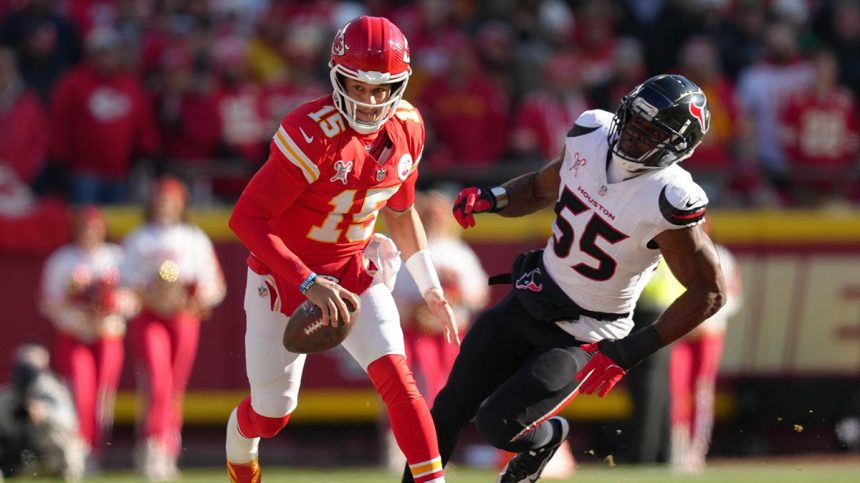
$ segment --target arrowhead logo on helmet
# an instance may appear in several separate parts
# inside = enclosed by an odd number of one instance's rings
[[[345,53],[345,46],[344,39],[345,31],[349,24],[346,25],[346,26],[338,31],[335,37],[334,41],[332,45],[332,56],[343,56]]]

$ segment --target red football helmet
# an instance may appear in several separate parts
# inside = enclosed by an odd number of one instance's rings
[[[389,119],[393,116],[406,88],[407,82],[411,72],[408,42],[402,32],[390,21],[383,17],[362,16],[351,21],[338,31],[332,44],[330,67],[330,77],[334,90],[333,97],[335,106],[346,118],[352,128],[361,133],[365,134],[377,131]],[[352,79],[371,84],[392,84],[392,90],[389,98],[382,103],[370,104],[354,99],[347,94],[342,77],[348,77]],[[364,121],[357,118],[358,107],[369,109],[381,109],[381,113],[375,121]]]

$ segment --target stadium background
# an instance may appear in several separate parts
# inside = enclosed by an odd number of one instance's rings
[[[852,441],[837,436],[837,424],[857,415],[860,359],[860,284],[860,221],[855,213],[736,211],[713,216],[713,232],[738,254],[746,284],[744,308],[729,326],[716,408],[717,414],[713,456],[791,455],[850,452]],[[273,447],[266,452],[283,454],[284,461],[326,464],[335,453],[342,464],[377,461],[377,420],[382,410],[381,403],[365,377],[344,352],[339,350],[314,356],[305,371],[302,400],[290,428],[280,439],[284,452]],[[212,466],[220,459],[221,433],[229,411],[243,396],[246,386],[241,342],[243,331],[242,291],[234,288],[205,326],[185,405],[187,449],[184,461]],[[37,313],[32,298],[44,257],[40,255],[1,254],[0,261],[5,276],[0,283],[0,306],[15,307],[15,316],[6,318],[0,353],[9,354],[14,346],[26,340],[50,340],[50,327]],[[624,448],[623,433],[617,434],[630,417],[630,399],[623,386],[604,399],[582,396],[563,413],[574,422],[575,449],[596,448],[599,454],[608,454]],[[543,245],[552,216],[545,212],[533,218],[521,220],[486,219],[465,237],[475,248],[490,273],[505,271],[512,257],[522,249]],[[213,237],[227,280],[242,280],[245,252],[226,227],[227,208],[195,211],[194,218]],[[126,364],[116,410],[115,444],[128,443],[137,405],[131,368]],[[140,214],[133,208],[107,209],[112,236],[118,237],[139,222]],[[121,450],[115,449],[112,463],[122,466]],[[8,372],[6,359],[1,361],[0,373]],[[494,299],[502,294],[494,287]]]
[[[737,114],[724,159],[691,161],[688,166],[710,190],[714,236],[738,254],[745,283],[745,306],[729,326],[717,405],[718,415],[713,455],[789,455],[851,452],[860,449],[860,214],[857,204],[857,151],[849,151],[835,168],[797,162],[776,174],[760,158],[749,154],[743,127],[754,120],[750,114]],[[52,16],[80,29],[79,41],[101,21],[114,25],[127,41],[176,39],[172,35],[135,32],[133,27],[152,27],[144,13],[130,14],[121,8],[135,4],[155,17],[187,22],[252,8],[235,17],[247,30],[222,36],[211,47],[211,76],[243,57],[233,55],[260,39],[253,24],[270,7],[283,13],[271,17],[290,27],[326,25],[287,37],[289,61],[299,65],[305,59],[315,83],[290,92],[327,92],[324,62],[330,27],[338,18],[364,10],[406,20],[404,28],[413,45],[417,73],[407,99],[419,99],[433,83],[434,66],[458,55],[477,55],[484,73],[507,86],[503,118],[520,119],[515,107],[525,105],[529,83],[538,86],[548,64],[583,70],[601,63],[584,55],[570,63],[564,44],[577,45],[595,24],[609,32],[605,62],[642,60],[640,76],[672,69],[680,43],[698,29],[715,38],[758,15],[761,22],[734,58],[725,55],[722,74],[733,87],[758,57],[740,58],[742,52],[760,50],[767,25],[790,24],[803,48],[797,62],[810,57],[816,45],[830,44],[842,66],[841,86],[851,92],[860,90],[860,78],[851,67],[860,64],[856,39],[838,37],[835,12],[857,12],[857,1],[703,0],[671,1],[677,43],[633,28],[631,1],[437,2],[157,2],[23,1],[0,2],[0,41],[27,60],[14,40],[22,12],[31,5],[45,5]],[[225,226],[232,195],[265,154],[264,141],[214,151],[206,160],[171,157],[167,151],[134,159],[124,176],[131,186],[126,202],[106,206],[112,240],[118,240],[141,221],[139,205],[151,177],[165,171],[180,173],[190,183],[196,204],[193,217],[214,240],[228,281],[228,297],[205,324],[185,406],[187,449],[182,464],[220,464],[223,426],[228,411],[244,394],[242,286],[245,252]],[[55,178],[61,167],[46,153],[41,167],[48,179],[22,179],[26,188],[4,176],[0,183],[0,305],[3,309],[0,355],[26,340],[51,341],[51,328],[34,306],[40,269],[49,251],[68,238],[68,213],[72,203]],[[316,356],[306,370],[302,400],[290,429],[265,451],[270,455],[285,447],[283,463],[329,464],[336,449],[340,463],[376,461],[379,457],[375,444],[380,402],[369,385],[341,351]],[[540,164],[540,155],[519,144],[489,150],[486,143],[461,160],[448,148],[429,153],[423,165],[422,187],[495,182]],[[514,254],[542,244],[549,232],[550,212],[526,219],[482,219],[476,229],[463,234],[478,252],[489,274],[506,270]],[[595,448],[599,454],[609,454],[625,443],[619,432],[629,417],[630,401],[622,386],[607,398],[580,397],[564,413],[575,422],[574,449]],[[115,445],[129,448],[136,404],[131,366],[126,363],[116,410]],[[157,99],[159,78],[187,53],[164,50],[166,56],[138,64],[135,71]],[[444,108],[424,111],[433,134],[428,146],[457,146],[457,138],[446,139]],[[797,180],[825,181],[825,196],[810,199]],[[518,55],[543,59],[532,66],[499,54],[514,45]],[[579,91],[614,93],[630,86],[608,83]],[[48,107],[51,89],[26,78]],[[446,19],[433,27],[426,17],[441,8]],[[81,57],[70,56],[57,75],[76,66]],[[8,374],[8,357],[0,357],[0,381]],[[127,462],[116,449],[109,464],[124,466]],[[489,132],[465,131],[465,136],[492,139]],[[851,130],[839,141],[856,144],[857,133]],[[502,138],[511,140],[522,126],[515,126]],[[588,104],[600,108],[599,97],[590,94]],[[15,127],[16,118],[4,119],[4,128]],[[848,189],[836,192],[836,181],[848,183]]]

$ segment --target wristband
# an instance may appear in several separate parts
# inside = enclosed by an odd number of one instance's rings
[[[306,294],[309,289],[314,284],[317,277],[316,273],[312,272],[300,285],[299,289],[302,294]]]
[[[422,296],[429,290],[433,288],[437,288],[441,289],[441,283],[430,257],[430,252],[426,249],[422,249],[413,254],[405,263],[406,266],[417,285]]]
[[[500,211],[507,206],[509,202],[509,198],[508,191],[505,187],[501,186],[496,186],[489,189],[489,193],[493,196],[494,200],[494,207],[489,211],[494,213]]]

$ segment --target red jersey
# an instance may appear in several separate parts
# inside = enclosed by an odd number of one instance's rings
[[[372,278],[367,272],[362,251],[373,233],[378,212],[384,205],[399,211],[408,209],[413,202],[417,170],[424,144],[424,124],[419,112],[406,101],[401,101],[396,113],[378,132],[367,135],[357,134],[333,105],[331,95],[301,105],[284,118],[271,143],[269,159],[247,185],[234,210],[230,223],[231,227],[250,250],[249,265],[255,272],[274,275],[280,297],[280,309],[288,315],[304,298],[297,288],[311,272],[335,277],[343,287],[360,294],[369,286]]]
[[[809,90],[797,93],[788,100],[781,117],[782,129],[782,140],[791,164],[798,167],[832,168],[848,167],[853,163],[858,151],[858,124],[855,112],[856,106],[854,99],[845,89],[836,89],[825,95],[817,95],[813,88]]]
[[[30,90],[19,93],[9,105],[0,107],[0,164],[6,164],[17,173],[18,178],[25,183],[32,183],[45,165],[49,140],[49,120],[37,95]]]
[[[84,172],[114,179],[124,178],[129,175],[133,158],[139,152],[147,156],[157,151],[159,142],[157,128],[150,100],[140,81],[130,73],[120,72],[109,75],[101,74],[89,65],[85,64],[65,74],[54,88],[52,103],[52,134],[53,156],[66,163],[73,173]]]

